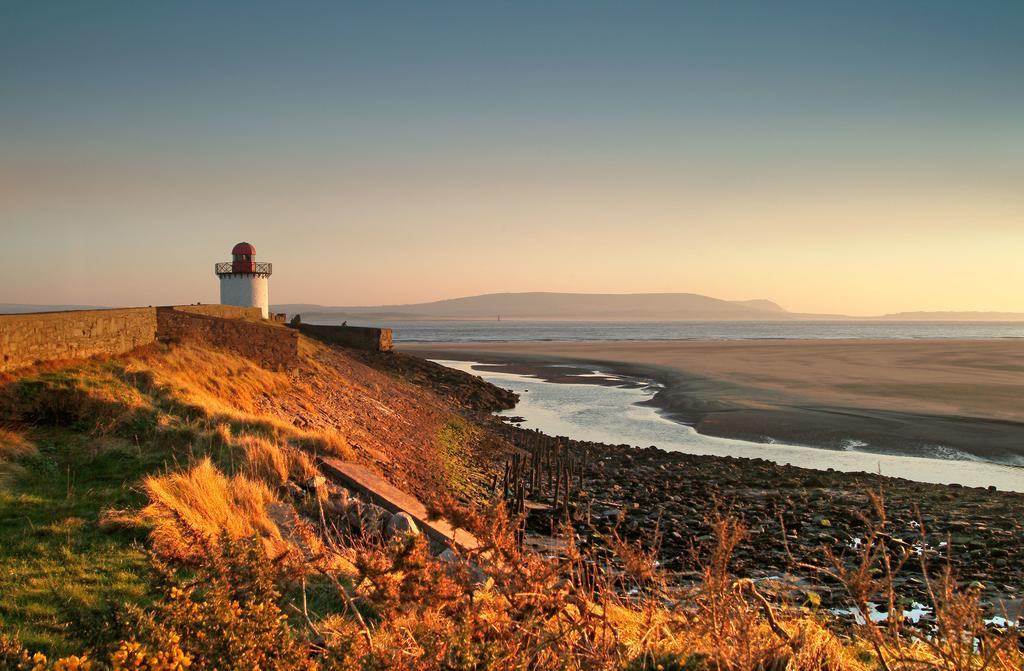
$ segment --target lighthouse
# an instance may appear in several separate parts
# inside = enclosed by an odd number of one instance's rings
[[[229,262],[217,263],[214,270],[220,281],[220,304],[247,307],[260,307],[264,319],[269,317],[269,300],[268,279],[272,272],[272,264],[267,262],[259,263],[255,261],[255,247],[247,242],[240,242],[234,246],[231,252],[233,259]]]

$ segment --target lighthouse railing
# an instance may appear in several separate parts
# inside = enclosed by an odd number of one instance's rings
[[[272,263],[268,262],[251,263],[251,270],[244,271],[245,273],[256,274],[263,274],[268,275],[272,274]],[[232,274],[238,271],[234,271],[234,262],[221,262],[215,264],[215,273],[219,275],[222,274]]]

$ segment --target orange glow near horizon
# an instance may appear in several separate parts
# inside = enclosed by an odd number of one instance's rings
[[[50,220],[54,234],[36,237],[34,229],[15,230],[13,244],[4,245],[3,272],[25,279],[5,279],[0,302],[112,304],[215,301],[217,285],[209,269],[241,238],[256,243],[260,259],[275,262],[271,302],[359,305],[410,303],[492,292],[551,291],[609,293],[690,292],[728,299],[767,298],[792,311],[865,315],[918,310],[1024,311],[1024,279],[1019,258],[1024,242],[1021,200],[993,199],[962,189],[883,190],[801,184],[705,188],[653,183],[606,185],[596,176],[592,183],[492,183],[409,177],[409,183],[374,187],[327,178],[257,175],[248,185],[238,178],[198,177],[174,182],[142,181],[127,174],[91,175],[87,186],[44,179],[32,186],[8,183],[0,201],[8,221]],[[47,261],[47,273],[33,272],[39,260]],[[76,200],[74,212],[63,208],[65,200]]]

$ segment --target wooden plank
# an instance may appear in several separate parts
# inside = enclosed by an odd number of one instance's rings
[[[444,519],[428,520],[426,506],[415,497],[399,489],[358,463],[325,457],[320,459],[321,467],[324,474],[350,490],[366,497],[372,502],[393,513],[404,512],[410,515],[416,523],[432,540],[464,550],[474,550],[480,546],[479,541],[467,531],[453,527]]]

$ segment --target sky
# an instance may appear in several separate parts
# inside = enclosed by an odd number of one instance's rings
[[[0,303],[139,305],[218,301],[214,268],[241,239],[255,244],[258,260],[274,262],[271,303],[396,304],[504,291],[693,292],[728,299],[768,298],[793,311],[869,315],[908,310],[1024,310],[1024,2],[1005,2],[484,2],[41,2],[0,0]]]

